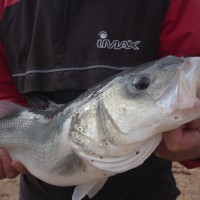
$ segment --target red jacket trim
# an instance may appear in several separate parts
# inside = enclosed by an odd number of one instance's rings
[[[195,168],[200,167],[200,159],[196,159],[198,160],[186,161],[179,162],[186,167],[186,168],[191,169]]]
[[[160,37],[160,56],[174,55],[179,56],[200,56],[200,28],[199,24],[200,14],[200,0],[171,0],[170,4],[164,19]]]

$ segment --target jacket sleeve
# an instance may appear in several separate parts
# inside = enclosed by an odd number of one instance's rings
[[[160,48],[159,53],[161,57],[170,55],[183,56],[200,56],[200,25],[199,21],[200,17],[200,0],[171,0],[166,14],[163,23],[160,36]],[[190,168],[200,167],[200,159],[188,161],[181,162],[185,167]]]
[[[0,41],[0,100],[6,100],[14,102],[24,106],[26,105],[26,100],[23,96],[19,94],[15,86],[11,76],[10,73],[8,65],[5,54],[3,46],[1,40]]]
[[[26,104],[26,100],[23,96],[19,94],[11,76],[11,74],[9,70],[9,66],[7,60],[6,61],[6,56],[1,35],[1,26],[4,8],[7,6],[9,6],[14,2],[20,1],[18,0],[7,1],[5,0],[0,0],[0,100],[6,100],[14,102],[25,106]]]
[[[171,0],[171,2],[168,9],[164,19],[160,37],[160,56],[174,55],[179,56],[200,56],[200,27],[199,23],[200,15],[200,0]]]

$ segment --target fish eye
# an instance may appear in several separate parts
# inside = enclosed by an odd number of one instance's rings
[[[135,77],[132,83],[133,87],[137,89],[138,90],[143,90],[149,87],[150,83],[150,77],[147,75],[140,75],[136,77]]]

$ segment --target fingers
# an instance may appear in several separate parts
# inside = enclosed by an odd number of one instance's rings
[[[182,145],[183,141],[183,137],[184,137],[181,129],[177,129],[170,131],[163,134],[163,141],[162,145],[164,149],[164,145],[169,151],[175,152],[180,150],[179,149],[183,144]]]
[[[20,161],[13,161],[11,164],[12,167],[21,174],[27,174],[28,172],[29,171],[25,168],[26,167],[19,162]]]
[[[12,160],[7,151],[3,149],[0,149],[0,179],[7,178],[12,178],[16,177],[19,173],[22,174],[27,174],[28,172],[28,171],[20,162],[16,161],[12,161]]]
[[[163,140],[160,145],[159,145],[155,151],[155,154],[159,157],[174,161],[178,161],[189,160],[194,159],[200,157],[200,131],[198,130],[193,130],[185,129],[183,130],[179,128],[175,130],[167,132],[163,134]],[[193,124],[192,127],[196,126],[196,124]]]
[[[180,151],[179,148],[180,144],[178,143],[181,142],[177,139],[180,137],[180,130],[178,129],[168,132],[165,132],[163,135],[163,139],[159,146],[156,148],[155,152],[154,152],[156,156],[169,160],[173,160],[173,161],[181,159],[181,158],[177,156],[177,152]]]
[[[0,161],[0,180],[6,177],[6,176],[4,172],[3,166],[1,160]]]
[[[7,178],[13,178],[17,176],[19,174],[11,165],[12,160],[8,154],[7,151],[3,150],[5,149],[0,149],[0,179]]]
[[[198,120],[195,120],[191,122],[190,122],[185,126],[189,129],[199,129],[200,127],[200,119],[196,119]]]

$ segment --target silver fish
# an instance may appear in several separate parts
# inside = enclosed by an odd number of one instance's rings
[[[162,139],[162,132],[171,130],[177,128],[190,121],[200,117],[200,103],[199,98],[200,78],[200,58],[196,57],[180,58],[169,56],[120,73],[87,91],[85,94],[69,104],[60,106],[56,105],[53,109],[35,111],[4,101],[0,101],[0,147],[6,149],[14,160],[17,160],[24,164],[31,174],[48,183],[59,186],[66,186],[77,185],[73,195],[73,200],[81,200],[87,193],[91,198],[99,191],[110,176],[127,171],[140,165],[151,155]]]

